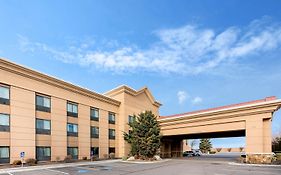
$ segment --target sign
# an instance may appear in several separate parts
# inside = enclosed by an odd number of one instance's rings
[[[25,154],[25,152],[20,152],[20,157],[23,158],[24,158]]]

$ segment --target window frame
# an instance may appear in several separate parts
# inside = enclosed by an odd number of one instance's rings
[[[72,157],[72,159],[78,159],[79,151],[78,147],[67,147],[67,155],[71,155]],[[77,155],[73,155],[72,153],[73,153],[73,149],[77,149]],[[70,151],[71,149],[72,151]],[[70,154],[70,152],[71,152],[71,153]]]
[[[51,105],[52,107],[51,102],[51,97],[49,96],[37,93],[36,92],[35,99],[35,103],[36,109],[37,111],[48,112],[50,113],[51,111]],[[43,102],[44,102],[44,98],[49,99],[50,107],[47,107],[43,105],[42,107],[42,105],[38,105],[37,103],[38,101],[37,97],[39,97],[43,98]]]
[[[10,105],[10,95],[11,97],[10,92],[10,86],[9,85],[1,84],[0,83],[0,88],[4,88],[8,89],[9,96],[8,99],[1,97],[0,98],[0,104],[5,105]]]
[[[91,138],[99,138],[99,127],[95,126],[91,126]],[[96,128],[98,131],[98,133],[96,134],[93,133],[93,128]]]
[[[115,124],[116,120],[116,114],[113,112],[108,112],[108,120],[109,124]],[[111,116],[114,116],[114,120],[111,119]]]
[[[79,137],[78,136],[78,124],[72,123],[67,123],[67,136]],[[76,125],[77,127],[77,132],[72,131],[68,131],[68,125]]]
[[[2,148],[8,148],[8,157],[2,158],[0,156],[0,163],[9,163],[10,161],[10,146],[0,146],[0,150]]]
[[[50,161],[51,159],[51,147],[45,146],[36,146],[36,160],[41,161]],[[38,155],[39,150],[37,149],[45,149],[48,148],[50,153],[50,155],[48,156],[42,155],[44,156],[40,157]]]
[[[115,129],[111,129],[111,127],[108,131],[108,133],[109,139],[114,140],[115,140],[116,134],[116,130]],[[110,131],[114,131],[114,135],[111,135],[112,132]]]
[[[91,107],[90,110],[90,119],[93,121],[99,121],[99,108],[93,107]],[[96,117],[92,115],[92,110],[95,111],[97,111],[98,116]]]
[[[69,101],[68,100],[66,106],[67,116],[74,117],[78,117],[78,103],[73,102]],[[76,106],[77,108],[77,113],[75,112],[73,112],[73,106]],[[68,105],[72,105],[72,111],[69,111],[68,109]]]
[[[0,132],[10,132],[10,115],[9,114],[1,113],[0,112],[0,116],[3,115],[3,116],[7,116],[9,121],[8,124],[9,125],[4,125],[0,124]]]
[[[35,120],[36,123],[36,134],[51,135],[51,124],[51,120],[41,119],[40,118],[36,118],[36,122]],[[50,128],[50,129],[40,128],[37,127],[38,126],[37,123],[38,119],[39,120],[43,121],[43,125],[44,127],[44,122],[47,121],[49,122]]]

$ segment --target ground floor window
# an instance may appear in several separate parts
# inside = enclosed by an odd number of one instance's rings
[[[39,161],[44,161],[51,160],[51,148],[49,147],[36,147],[36,159]]]
[[[0,163],[9,163],[10,161],[10,156],[9,147],[0,147]]]
[[[115,153],[115,148],[114,147],[110,147],[109,150],[109,155],[111,153]]]
[[[68,147],[67,150],[67,155],[71,155],[72,157],[72,159],[78,159],[78,148],[76,147]]]
[[[99,147],[92,147],[91,150],[91,156],[98,158],[99,156]]]

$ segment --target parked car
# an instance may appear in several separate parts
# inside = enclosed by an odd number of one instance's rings
[[[191,150],[194,152],[194,156],[201,156],[202,154],[202,153],[199,149],[197,150]]]
[[[195,156],[194,152],[192,151],[186,151],[184,152],[183,153],[183,157],[188,157]]]

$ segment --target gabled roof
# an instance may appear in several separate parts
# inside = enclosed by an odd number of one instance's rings
[[[120,85],[122,86],[118,86],[118,87],[111,90],[103,94],[109,97],[113,97],[116,96],[116,95],[124,92],[133,96],[137,96],[143,93],[145,93],[153,105],[158,106],[156,107],[160,107],[162,104],[154,99],[153,95],[152,94],[148,88],[146,86],[138,90],[136,90],[126,85]]]
[[[271,102],[279,100],[275,97],[277,96],[271,96],[269,97],[265,97],[267,98],[252,101],[240,103],[223,106],[212,108],[200,110],[183,113],[166,116],[160,116],[160,119],[170,119],[184,117],[200,114],[207,113],[216,112],[226,110],[239,108],[249,106],[261,104],[268,102]]]

